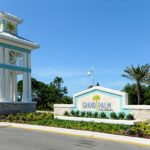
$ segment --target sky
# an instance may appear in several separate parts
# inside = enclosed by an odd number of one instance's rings
[[[63,77],[64,85],[68,87],[69,96],[86,88],[93,83],[91,77],[87,76],[87,71],[93,67],[95,76],[95,82],[99,82],[101,86],[118,90],[121,90],[126,84],[132,82],[122,77],[123,71],[127,66],[133,65],[135,66],[149,63],[150,59],[150,0],[0,0],[0,11],[5,11],[22,18],[25,21],[19,25],[19,35],[40,44],[40,48],[32,52],[32,76],[38,80],[49,83],[57,76]]]

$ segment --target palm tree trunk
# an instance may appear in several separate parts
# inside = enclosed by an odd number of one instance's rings
[[[141,104],[141,86],[139,82],[137,82],[136,90],[137,94],[138,101],[138,105]]]

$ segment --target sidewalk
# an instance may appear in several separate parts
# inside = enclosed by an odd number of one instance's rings
[[[89,138],[91,138],[103,140],[107,140],[116,142],[120,142],[125,143],[138,145],[143,146],[150,146],[150,139],[141,138],[125,136],[120,135],[116,135],[104,133],[95,132],[79,130],[75,130],[63,128],[52,127],[44,126],[35,125],[23,124],[14,123],[0,122],[0,126],[4,126],[18,128],[26,129],[31,130],[38,130],[46,132],[50,132],[62,134],[67,135],[79,136]]]

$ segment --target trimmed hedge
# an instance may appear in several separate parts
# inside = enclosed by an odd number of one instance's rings
[[[121,112],[118,114],[114,112],[111,112],[108,118],[108,116],[107,116],[105,112],[100,112],[102,113],[95,112],[93,113],[89,111],[85,112],[86,111],[76,111],[72,110],[71,112],[65,111],[64,115],[67,116],[81,117],[96,118],[109,119],[113,119],[128,120],[134,120],[134,116],[131,114],[126,115],[125,113]]]

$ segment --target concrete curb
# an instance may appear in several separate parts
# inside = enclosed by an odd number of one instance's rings
[[[116,135],[104,133],[95,132],[79,130],[75,130],[63,128],[52,127],[44,126],[34,125],[24,124],[14,123],[0,122],[0,126],[6,126],[10,127],[26,129],[31,130],[38,130],[47,132],[51,132],[56,133],[68,135],[79,136],[89,138],[99,139],[103,140],[107,140],[117,142],[132,144],[143,146],[150,146],[150,139],[141,138],[133,137],[124,136],[120,135]]]
[[[117,124],[130,125],[134,125],[142,121],[139,120],[122,120],[108,119],[93,118],[76,117],[74,117],[70,116],[72,117],[68,116],[70,117],[66,116],[54,116],[55,119],[63,120],[78,121],[91,122],[102,123],[113,124]]]

